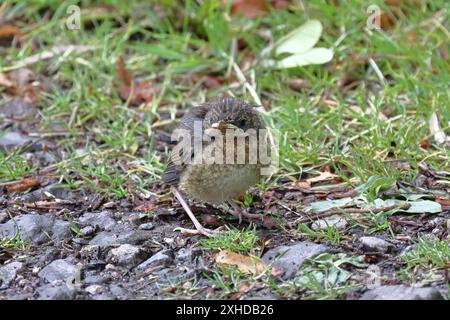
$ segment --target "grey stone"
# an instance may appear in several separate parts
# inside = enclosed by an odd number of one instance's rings
[[[262,260],[267,264],[274,263],[273,265],[274,267],[283,271],[282,277],[286,279],[293,278],[296,274],[299,268],[305,260],[310,259],[322,253],[327,251],[328,247],[320,244],[316,244],[308,242],[303,242],[290,246],[281,246],[270,250],[263,255]]]
[[[359,239],[362,244],[362,248],[367,252],[388,252],[393,246],[388,242],[382,239],[375,237],[371,237],[367,236],[369,237],[362,237]]]
[[[145,223],[140,225],[139,228],[139,229],[144,230],[150,230],[154,229],[154,224],[150,222],[149,223]]]
[[[88,212],[82,215],[79,219],[79,223],[85,226],[91,225],[90,226],[94,227],[98,226],[99,228],[107,231],[112,229],[116,224],[116,221],[111,217],[109,212],[107,211],[104,211],[100,212]]]
[[[410,287],[403,285],[390,285],[384,286],[378,288],[372,289],[364,293],[360,300],[443,300],[443,297],[437,289],[432,287]]]
[[[52,233],[52,229],[54,222],[54,216],[53,218],[47,215],[30,214],[26,214],[19,217],[15,219],[21,236],[23,240],[29,240],[36,244],[41,244],[45,242],[50,240],[47,235]],[[13,237],[16,229],[16,225],[13,220],[9,220],[8,222],[0,226],[0,236]]]
[[[52,228],[52,239],[55,241],[61,241],[70,237],[71,235],[71,224],[67,221],[60,220],[56,220]]]
[[[35,244],[41,244],[50,240],[48,236],[50,236],[53,241],[60,241],[70,236],[70,223],[60,220],[55,220],[55,217],[51,215],[26,214],[16,218],[14,222],[12,219],[5,223],[0,225],[0,237],[13,237],[16,231],[16,223],[22,239],[31,241]]]
[[[199,249],[187,248],[183,248],[179,250],[178,250],[175,255],[175,259],[177,263],[189,263],[193,261],[195,257],[199,255],[201,252],[201,250]]]
[[[171,253],[170,250],[161,250],[142,263],[137,266],[137,270],[140,271],[144,271],[149,268],[152,267],[166,266],[170,264],[172,261]]]
[[[4,147],[9,148],[20,146],[32,140],[31,138],[27,136],[17,132],[10,131],[0,136],[0,147]]]
[[[87,236],[91,235],[95,232],[95,228],[91,226],[87,226],[81,229],[80,230],[81,233]]]
[[[74,191],[64,186],[58,184],[55,184],[33,191],[22,196],[23,202],[31,202],[44,201],[50,198],[49,197],[48,194],[50,194],[54,197],[59,199],[66,200],[70,201],[77,200],[77,193]]]
[[[50,283],[56,281],[61,280],[65,282],[75,278],[77,272],[77,268],[72,264],[62,259],[53,261],[39,272],[38,274],[40,278],[44,279]]]
[[[336,215],[323,219],[318,220],[313,223],[311,227],[314,231],[317,231],[325,229],[328,227],[332,227],[333,226],[339,230],[343,229],[347,226],[347,222],[346,219],[340,216]]]
[[[3,223],[7,221],[9,217],[6,211],[0,211],[0,224]]]
[[[151,239],[153,234],[151,231],[139,230],[129,230],[131,231],[121,233],[118,238],[119,243],[122,244],[126,243],[134,245],[138,245],[144,242],[149,239]]]
[[[110,251],[109,258],[110,261],[116,264],[127,267],[133,267],[143,261],[143,257],[142,252],[140,248],[129,244],[124,244],[116,248],[115,248]]]
[[[119,285],[114,284],[112,285],[111,285],[109,289],[110,289],[111,293],[115,296],[120,299],[124,299],[128,298],[128,294],[127,290],[122,287]]]
[[[75,291],[73,288],[69,288],[66,284],[58,285],[47,284],[42,286],[37,289],[38,295],[39,293],[38,300],[71,300],[75,298]]]
[[[92,295],[100,294],[104,292],[106,288],[100,285],[94,284],[93,285],[89,285],[89,286],[85,288],[85,291]]]
[[[82,258],[87,259],[96,259],[99,257],[100,253],[100,246],[98,245],[86,245],[80,250],[80,254]]]
[[[3,105],[1,106],[0,110],[0,114],[6,118],[14,120],[20,120],[31,119],[36,115],[37,111],[35,104],[27,102],[20,98],[15,98],[8,101]]]
[[[12,262],[0,267],[0,288],[9,286],[12,281],[16,278],[17,274],[23,267],[23,263],[19,262]]]
[[[91,245],[96,245],[104,247],[107,246],[114,246],[119,244],[118,236],[110,232],[100,232],[93,238],[89,241],[90,246]]]
[[[107,275],[88,275],[90,276],[86,276],[83,281],[84,283],[89,285],[94,284],[101,284],[105,283],[110,280],[111,280],[111,277]]]

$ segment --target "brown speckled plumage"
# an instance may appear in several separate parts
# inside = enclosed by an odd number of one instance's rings
[[[175,165],[172,157],[167,167],[163,180],[167,183],[178,188],[185,193],[191,198],[198,200],[216,204],[235,198],[245,193],[250,187],[258,182],[260,178],[260,166],[257,164],[248,164],[248,160],[245,164],[185,164]],[[198,107],[191,108],[181,120],[179,128],[186,129],[194,135],[194,121],[202,121],[203,130],[208,130],[213,123],[224,122],[234,125],[243,130],[252,129],[263,129],[264,126],[253,106],[241,100],[230,98],[222,98],[215,101],[204,104]],[[208,152],[209,148],[213,148],[215,141],[203,146],[203,153]]]

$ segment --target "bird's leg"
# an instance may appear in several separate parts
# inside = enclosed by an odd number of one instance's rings
[[[239,224],[243,223],[242,222],[242,220],[243,212],[244,210],[234,202],[231,200],[227,202],[233,209],[229,211],[232,215],[239,218]]]
[[[183,234],[190,235],[199,235],[197,234],[204,235],[209,237],[214,234],[214,230],[211,230],[206,228],[201,225],[192,212],[190,208],[182,196],[176,188],[172,187],[172,191],[175,196],[178,200],[189,217],[193,223],[195,227],[195,229],[188,229],[180,227],[175,228],[174,231],[179,231]]]
[[[241,224],[242,220],[243,216],[244,217],[251,220],[260,219],[262,220],[263,219],[263,215],[261,214],[253,214],[249,213],[244,209],[240,206],[235,203],[233,200],[229,201],[228,202],[233,209],[229,212],[234,216],[237,216],[239,219],[239,224]]]

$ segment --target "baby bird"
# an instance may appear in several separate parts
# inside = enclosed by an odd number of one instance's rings
[[[242,215],[253,217],[261,215],[244,213],[232,200],[245,193],[249,188],[260,180],[261,165],[257,150],[250,141],[261,141],[260,132],[264,132],[265,127],[254,106],[238,99],[226,97],[190,109],[181,120],[177,130],[187,133],[193,139],[182,139],[173,150],[163,177],[163,181],[172,186],[172,191],[194,224],[195,230],[180,228],[176,229],[185,234],[199,234],[211,237],[213,231],[202,226],[195,217],[179,191],[193,199],[214,204],[228,203],[235,209],[232,213],[242,219]],[[237,153],[245,149],[244,157]],[[184,152],[174,152],[181,149]],[[199,143],[202,148],[197,148]]]

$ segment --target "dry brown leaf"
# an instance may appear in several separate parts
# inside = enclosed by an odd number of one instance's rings
[[[393,18],[387,13],[386,12],[382,11],[380,15],[380,26],[383,30],[387,30],[395,26],[395,22]]]
[[[14,84],[9,78],[7,75],[1,72],[0,73],[0,86],[3,86],[7,88],[14,86]]]
[[[292,3],[292,1],[290,0],[270,0],[270,2],[273,8],[278,9],[285,9],[289,7]]]
[[[311,184],[313,184],[318,182],[329,181],[339,179],[339,176],[328,171],[324,171],[326,172],[321,172],[318,176],[311,178],[305,180]]]
[[[442,205],[443,206],[450,207],[450,198],[446,198],[437,196],[435,197],[435,201]]]
[[[233,0],[231,7],[231,15],[239,15],[243,16],[247,18],[255,18],[264,14],[268,12],[268,8],[264,0]],[[223,1],[226,3],[228,0]]]
[[[229,250],[222,250],[215,255],[215,262],[220,265],[224,265],[235,266],[241,271],[245,273],[251,273],[255,275],[259,275],[264,272],[266,265],[262,260],[255,256],[249,256],[236,253]]]
[[[326,181],[331,182],[331,181],[335,182],[341,179],[340,178],[339,176],[328,171],[324,171],[319,174],[319,175],[315,177],[309,178],[303,181],[299,181],[295,182],[295,187],[303,189],[307,189],[311,188],[313,184]]]
[[[301,91],[306,89],[310,89],[312,87],[310,82],[308,80],[300,78],[295,78],[297,79],[292,79],[288,80],[288,84],[291,89],[297,91]]]
[[[10,185],[9,184],[6,188],[8,192],[22,192],[27,190],[33,187],[40,185],[40,181],[38,179],[32,178],[24,178],[26,179],[22,179],[20,182]]]
[[[35,73],[31,70],[27,68],[20,68],[22,69],[15,70],[8,73],[0,73],[0,86],[4,86],[6,88],[5,92],[9,95],[13,97],[21,98],[25,103],[29,103],[34,104],[38,99],[38,97],[43,90],[42,84],[39,80]]]
[[[0,26],[0,45],[8,42],[15,38],[19,41],[23,39],[24,35],[20,29],[12,25],[5,24]]]
[[[122,100],[129,101],[130,105],[135,106],[139,105],[143,103],[148,103],[152,101],[153,94],[152,89],[152,82],[148,80],[140,81],[134,81],[134,77],[132,73],[128,70],[126,68],[123,58],[119,58],[116,63],[116,68],[117,78],[119,81],[119,94]]]
[[[201,217],[203,223],[212,227],[217,228],[223,225],[217,216],[209,214],[202,214]]]
[[[117,78],[123,85],[127,86],[131,86],[133,81],[133,77],[132,73],[128,70],[126,68],[124,61],[122,57],[121,57],[117,60],[116,65]]]

